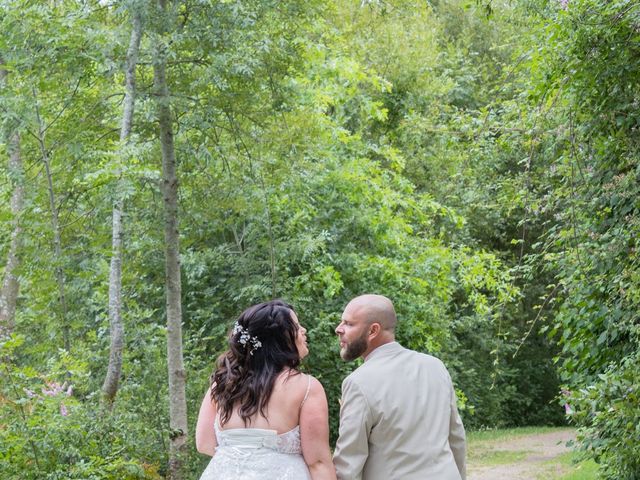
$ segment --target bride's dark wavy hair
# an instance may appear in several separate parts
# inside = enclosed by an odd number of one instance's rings
[[[235,407],[239,405],[239,414],[246,426],[258,411],[265,418],[265,410],[273,390],[277,376],[287,367],[295,371],[301,362],[296,343],[298,328],[292,317],[293,307],[278,299],[248,307],[238,318],[236,324],[243,328],[232,328],[229,337],[229,349],[218,358],[216,370],[211,377],[212,389],[212,399],[216,402],[222,426],[230,419]],[[255,349],[252,340],[261,342],[261,346]],[[240,338],[248,332],[251,338]]]

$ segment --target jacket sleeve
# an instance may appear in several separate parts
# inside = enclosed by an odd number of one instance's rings
[[[342,383],[342,398],[341,402],[339,434],[334,455],[334,461],[338,480],[361,480],[365,463],[369,454],[369,436],[372,426],[372,413],[366,398],[359,386],[348,377]]]
[[[451,412],[450,417],[449,442],[456,464],[462,480],[466,480],[466,445],[465,430],[457,408],[457,400],[454,388],[451,385],[451,399],[450,406]]]

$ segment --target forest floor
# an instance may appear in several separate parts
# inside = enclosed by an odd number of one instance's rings
[[[573,455],[566,443],[575,438],[575,430],[568,428],[526,428],[522,429],[501,430],[473,433],[469,434],[468,471],[467,480],[540,480],[563,479],[587,479],[596,478],[594,468],[589,464],[572,464]]]

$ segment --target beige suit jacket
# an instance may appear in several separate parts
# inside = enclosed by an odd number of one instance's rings
[[[449,374],[442,362],[434,357],[409,350],[394,342],[379,347],[369,354],[364,363],[343,381],[339,435],[334,456],[334,460],[339,480],[466,480],[465,456],[465,432],[456,407],[456,397]]]

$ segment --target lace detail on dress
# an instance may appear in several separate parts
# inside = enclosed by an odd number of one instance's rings
[[[302,452],[301,448],[300,431],[300,427],[296,426],[291,430],[285,433],[277,435],[277,451],[282,453],[295,454],[301,454]]]
[[[252,428],[243,428],[224,430],[219,427],[217,416],[214,424],[214,428],[218,446],[223,446],[255,448],[270,448],[280,453],[295,454],[301,454],[300,429],[298,425],[291,430],[282,434],[278,434],[275,430]]]

